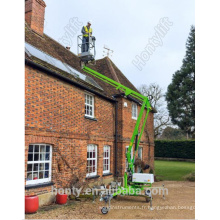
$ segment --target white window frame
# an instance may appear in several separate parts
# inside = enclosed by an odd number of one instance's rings
[[[138,159],[139,157],[142,161],[143,157],[143,147],[140,147],[139,145],[138,152]],[[139,174],[141,171],[141,167],[138,166],[137,171]],[[141,151],[141,156],[140,154]]]
[[[132,103],[132,119],[133,119],[137,120],[138,116],[138,108],[136,103]],[[136,113],[136,117],[135,115]]]
[[[51,174],[52,164],[52,145],[48,144],[41,144],[43,143],[38,144],[34,143],[36,144],[29,144],[28,151],[30,146],[33,146],[33,161],[28,161],[27,159],[27,172],[26,181],[26,185],[40,184],[48,182],[52,181],[51,180],[52,172]],[[28,180],[28,174],[32,173],[32,179],[33,177],[33,173],[35,172],[33,169],[34,165],[34,164],[38,164],[38,170],[37,172],[38,174],[37,176],[39,177],[39,173],[40,172],[39,170],[40,166],[39,164],[44,164],[44,170],[42,172],[48,171],[46,170],[45,169],[45,164],[48,163],[49,163],[49,173],[48,178],[39,179],[33,180]],[[49,155],[49,160],[40,160],[40,150],[41,146],[45,146],[46,149],[46,146],[50,146]],[[39,157],[38,161],[34,161],[35,147],[35,146],[39,146],[39,150],[38,155],[39,153]],[[32,168],[32,172],[28,171],[28,166],[29,164],[33,164]],[[28,152],[28,156],[30,154],[32,154]],[[45,155],[46,157],[46,152]]]
[[[126,154],[128,150],[129,146],[126,146],[125,157],[125,173],[127,171],[128,167],[128,161],[126,155]],[[131,150],[131,161],[133,158],[133,147]]]
[[[89,144],[88,146],[87,144],[87,163],[86,167],[88,167],[88,161],[93,160],[95,161],[95,172],[91,172],[86,174],[86,177],[96,176],[97,174],[97,145],[93,144]],[[95,160],[92,156],[92,158],[89,157],[88,159],[88,153],[93,151],[95,148]]]
[[[85,93],[85,116],[89,117],[94,118],[94,95],[87,93]],[[92,108],[92,116],[91,114],[87,114],[86,111],[87,106],[88,108]],[[92,105],[91,103],[92,100]]]
[[[103,149],[103,174],[111,173],[110,172],[110,157],[111,159],[110,154],[111,150],[110,152],[110,146],[106,145],[105,145]],[[105,160],[108,160],[108,163],[105,165],[108,165],[108,169],[106,170],[104,170],[105,164]],[[108,157],[105,157],[105,152],[108,151]]]

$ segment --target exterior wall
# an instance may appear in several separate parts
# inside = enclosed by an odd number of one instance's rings
[[[52,177],[51,181],[54,188],[69,188],[72,179],[78,177],[80,181],[91,185],[98,181],[106,183],[112,181],[115,170],[115,163],[114,159],[115,151],[114,137],[115,131],[115,104],[108,101],[97,96],[94,96],[95,102],[95,115],[96,121],[85,118],[85,91],[46,74],[29,66],[25,66],[25,182],[26,180],[28,149],[30,144],[42,143],[52,145]],[[132,119],[132,101],[125,98],[118,98],[118,134],[117,167],[118,173],[120,177],[124,175],[125,167],[125,154],[126,146],[128,146],[135,126],[136,120]],[[143,149],[143,161],[149,164],[153,170],[154,155],[153,118],[153,113],[150,112],[140,145]],[[87,147],[88,144],[97,144],[97,175],[100,176],[93,179],[86,179]],[[34,194],[41,195],[48,195],[48,201],[53,200],[50,194],[52,185],[31,188],[27,186],[25,191],[26,195]],[[103,175],[103,146],[108,144],[111,148],[110,175]],[[128,107],[124,107],[124,102],[127,102]],[[138,106],[139,113],[141,106]]]
[[[61,81],[31,67],[25,65],[25,182],[26,180],[27,163],[28,149],[30,144],[40,143],[44,143],[52,145],[52,181],[57,188],[64,187],[70,187],[69,182],[76,176],[80,178],[81,182],[93,182],[102,179],[111,179],[113,175],[105,176],[102,177],[103,171],[103,146],[108,144],[111,148],[111,167],[110,172],[114,174],[114,164],[113,160],[114,150],[114,125],[115,109],[114,104],[97,96],[94,96],[95,102],[95,117],[97,121],[91,120],[84,117],[85,111],[85,91]],[[101,177],[94,180],[86,180],[87,144],[97,144],[98,157],[97,162],[97,174]],[[51,186],[31,188],[26,186],[26,194],[43,194],[51,191]],[[58,166],[62,167],[61,171]]]

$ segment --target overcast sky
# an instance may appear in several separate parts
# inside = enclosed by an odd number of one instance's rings
[[[173,73],[180,68],[183,59],[185,54],[185,44],[190,30],[190,26],[195,24],[195,6],[194,0],[186,0],[182,1],[172,0],[97,0],[86,0],[82,1],[74,0],[44,0],[47,4],[45,16],[45,27],[44,32],[55,40],[59,41],[68,32],[66,28],[72,18],[76,18],[85,25],[89,19],[92,21],[93,35],[96,36],[96,43],[97,59],[103,58],[103,46],[106,45],[114,51],[111,59],[133,84],[138,87],[142,84],[158,83],[166,91],[167,87],[171,81]],[[171,24],[165,34],[160,36],[160,44],[154,44],[154,50],[148,60],[145,61],[141,71],[131,62],[137,59],[136,56],[140,56],[151,39],[158,34],[155,28],[160,23],[162,18],[167,18]],[[72,38],[71,51],[77,55],[77,36],[81,31],[81,26]]]

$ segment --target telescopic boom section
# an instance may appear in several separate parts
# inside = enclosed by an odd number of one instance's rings
[[[86,66],[85,65],[82,69],[86,72],[103,81],[113,86],[118,90],[120,90],[124,92],[126,97],[127,96],[131,96],[141,101],[142,102],[142,106],[138,117],[136,123],[129,146],[126,156],[128,161],[128,171],[134,172],[134,164],[136,152],[138,151],[139,144],[141,140],[141,137],[143,133],[144,129],[150,110],[152,110],[150,103],[148,99],[148,98],[137,92],[132,90],[129,88],[105,76],[91,69]],[[145,116],[143,124],[139,133],[139,126],[146,107],[147,111],[147,112]],[[131,151],[134,145],[135,139],[136,139],[134,155],[132,161],[131,158]]]

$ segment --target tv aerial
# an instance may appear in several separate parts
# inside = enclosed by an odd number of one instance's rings
[[[108,57],[112,56],[112,55],[114,51],[110,49],[107,45],[104,45],[103,49],[104,48],[103,52],[103,56],[107,56]]]

